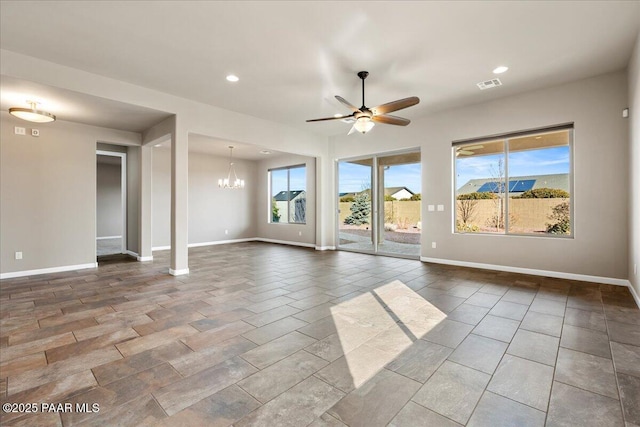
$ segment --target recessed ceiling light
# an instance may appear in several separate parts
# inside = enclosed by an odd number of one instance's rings
[[[338,113],[334,114],[335,119],[336,118],[339,118],[343,116],[342,114]]]
[[[154,147],[160,147],[163,145],[161,143],[159,144],[154,145]]]
[[[499,66],[493,70],[493,73],[498,74],[500,74],[506,72],[509,68],[506,66]]]
[[[272,154],[271,153],[271,151],[265,150],[261,150],[260,153],[266,155]]]
[[[238,82],[239,80],[239,78],[235,75],[231,74],[226,76],[226,80],[230,82]]]

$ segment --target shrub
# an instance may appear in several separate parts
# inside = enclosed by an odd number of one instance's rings
[[[493,193],[487,192],[475,192],[471,193],[463,194],[457,196],[457,200],[471,200],[492,199],[496,199],[497,195]]]
[[[385,195],[384,197],[384,201],[396,201],[398,200],[390,195]]]
[[[340,198],[340,202],[354,202],[355,200],[356,199],[352,196],[344,196]]]
[[[464,233],[469,232],[476,232],[480,231],[480,229],[477,225],[473,224],[460,223],[459,220],[456,224],[457,231],[460,232]]]
[[[520,196],[514,196],[514,198],[569,198],[570,194],[565,190],[548,188],[539,188],[535,189],[524,191]]]
[[[409,198],[404,198],[399,201],[420,201],[421,199],[421,195],[422,194],[418,193],[413,195]]]
[[[556,234],[570,234],[570,207],[568,202],[563,202],[553,207],[552,212],[548,217],[550,219],[556,221],[553,223],[546,223],[546,229],[547,233]]]

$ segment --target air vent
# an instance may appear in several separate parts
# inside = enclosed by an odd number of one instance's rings
[[[481,91],[482,90],[493,88],[502,85],[501,81],[498,78],[494,78],[496,79],[493,79],[477,83],[477,85]]]

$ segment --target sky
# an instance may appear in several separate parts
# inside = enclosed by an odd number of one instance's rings
[[[279,169],[271,171],[271,178],[272,188],[271,192],[273,197],[281,191],[287,191],[287,177],[289,180],[289,191],[295,191],[302,190],[306,191],[306,167],[305,166],[288,169]]]
[[[339,192],[343,193],[358,192],[370,187],[371,176],[371,167],[345,162],[339,162]],[[406,187],[414,193],[421,193],[421,165],[418,163],[413,164],[392,166],[385,170],[385,187]]]
[[[564,173],[568,173],[570,169],[570,153],[568,145],[546,149],[515,152],[509,153],[509,177]],[[487,155],[483,156],[460,157],[456,159],[457,187],[461,187],[471,179],[490,178],[497,176],[498,165],[501,155]],[[371,177],[371,168],[367,166],[345,162],[339,162],[339,193],[358,192],[370,187]],[[385,170],[385,187],[406,187],[414,193],[421,193],[421,163],[391,166]],[[289,169],[290,191],[306,190],[306,167]],[[272,170],[272,196],[287,188],[287,169]]]
[[[569,161],[570,155],[569,146],[562,146],[535,150],[513,152],[509,153],[509,178],[531,175],[543,175],[561,173],[569,173]],[[486,178],[492,178],[498,175],[498,166],[500,155],[462,157],[456,159],[456,186],[461,187],[471,179]],[[371,167],[345,162],[339,162],[338,166],[339,182],[339,193],[346,193],[357,192],[370,187],[371,177]],[[385,171],[385,187],[406,187],[415,193],[422,193],[421,178],[421,166],[418,162],[413,164],[392,166]]]
[[[522,151],[509,153],[508,166],[510,179],[519,176],[570,173],[570,152],[568,146],[562,146],[537,150]],[[456,159],[456,184],[459,189],[471,179],[490,178],[498,177],[498,166],[500,157],[504,159],[504,155],[487,155],[483,156],[460,157]]]

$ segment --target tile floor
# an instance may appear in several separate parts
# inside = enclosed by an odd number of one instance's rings
[[[97,269],[8,280],[0,282],[0,394],[2,403],[71,403],[73,411],[29,413],[2,412],[0,423],[7,426],[113,425],[134,426],[460,426],[640,426],[640,314],[627,288],[446,266],[345,252],[328,252],[260,243],[246,243],[189,250],[191,275],[174,278],[168,275],[168,252],[156,252],[153,264],[111,259]],[[99,404],[99,412],[85,411],[93,404]]]

